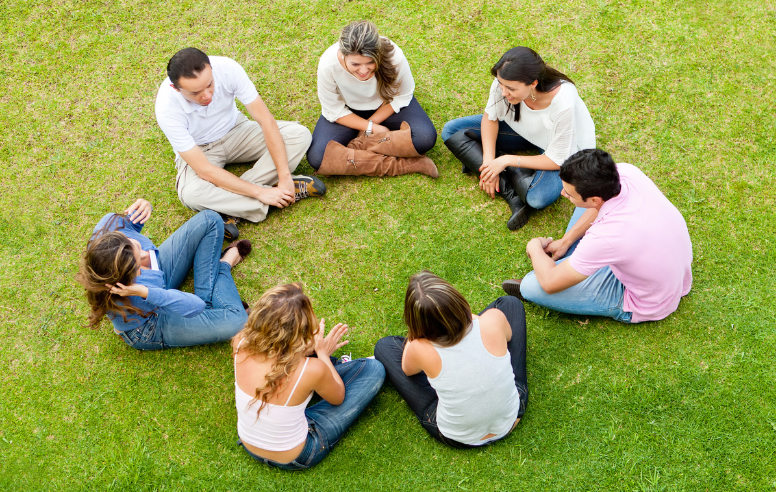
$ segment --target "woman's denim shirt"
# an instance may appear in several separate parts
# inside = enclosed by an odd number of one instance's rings
[[[107,314],[117,331],[128,331],[155,321],[158,314],[168,314],[186,317],[192,317],[201,313],[206,307],[205,303],[199,296],[174,289],[168,289],[165,273],[160,270],[141,269],[141,273],[135,279],[135,283],[148,287],[148,294],[147,299],[137,296],[128,296],[131,304],[147,313],[154,312],[148,318],[141,318],[136,315],[128,314],[126,323],[121,315]],[[137,240],[144,251],[153,251],[159,260],[159,251],[148,238],[140,233],[144,224],[134,224],[128,219],[117,217],[105,231],[101,231],[116,214],[112,213],[104,216],[94,229],[94,233],[100,232],[119,231],[129,238]],[[163,262],[158,261],[160,269]],[[92,239],[99,237],[95,234]]]

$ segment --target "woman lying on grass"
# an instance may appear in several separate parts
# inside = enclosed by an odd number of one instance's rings
[[[277,286],[265,293],[253,308],[245,328],[233,338],[235,374],[235,399],[238,418],[237,426],[240,443],[252,458],[272,466],[287,470],[300,470],[312,467],[321,461],[376,395],[385,379],[385,369],[374,359],[360,359],[344,362],[330,356],[348,341],[340,342],[348,329],[347,325],[338,324],[324,337],[324,320],[317,321],[310,300],[303,292],[300,283]],[[324,400],[306,407],[316,391]]]
[[[451,447],[464,448],[481,446],[503,438],[515,428],[526,408],[528,394],[526,372],[526,337],[525,312],[519,299],[509,296],[499,298],[483,310],[479,316],[472,314],[469,304],[458,291],[447,282],[429,272],[425,271],[412,276],[406,293],[404,319],[408,327],[408,338],[393,336],[380,339],[375,348],[375,356],[385,367],[388,379],[407,402],[424,428],[432,437]]]
[[[221,253],[223,238],[223,220],[218,213],[208,210],[198,213],[175,232],[158,248],[140,232],[153,211],[150,203],[143,199],[139,199],[125,211],[125,215],[110,213],[101,219],[88,243],[77,279],[86,290],[91,311],[88,323],[96,330],[105,316],[112,321],[115,332],[130,346],[144,351],[211,343],[229,340],[244,326],[247,316],[230,271],[251,252],[251,243],[247,240],[236,241]],[[194,294],[177,290],[192,269],[194,274]]]

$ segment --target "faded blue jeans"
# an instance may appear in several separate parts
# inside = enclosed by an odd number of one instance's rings
[[[545,171],[537,170],[526,196],[526,204],[535,209],[543,209],[555,202],[560,196],[562,185],[559,175],[559,171]],[[531,143],[515,132],[507,123],[500,121],[496,145],[496,155],[514,154],[518,152],[533,151],[544,152],[544,150]],[[479,136],[481,132],[481,122],[483,114],[454,119],[445,123],[441,135],[444,142],[460,130],[472,130]]]
[[[178,289],[193,268],[194,293],[206,303],[206,309],[196,316],[187,318],[173,314],[153,314],[141,327],[120,333],[121,338],[132,347],[143,350],[150,350],[206,344],[229,340],[244,326],[247,316],[231,274],[231,265],[220,261],[223,239],[223,220],[218,213],[206,209],[194,216],[168,238],[159,248],[159,268],[165,274],[166,289]]]
[[[623,310],[624,287],[608,266],[600,269],[583,281],[560,292],[553,294],[547,294],[540,285],[533,271],[527,274],[521,282],[520,293],[528,301],[553,310],[571,314],[609,317],[622,322],[631,323],[632,313]],[[578,221],[587,209],[577,207],[567,227],[566,232]],[[573,244],[562,258],[556,261],[557,264],[567,260],[579,244],[579,240]]]
[[[358,359],[344,363],[332,357],[336,370],[345,384],[345,399],[341,405],[333,405],[323,400],[305,409],[308,425],[308,434],[305,446],[297,458],[288,463],[281,463],[261,457],[246,450],[250,456],[258,461],[281,469],[293,471],[308,469],[322,461],[329,453],[332,448],[366,408],[382,387],[386,374],[383,365],[375,359]]]

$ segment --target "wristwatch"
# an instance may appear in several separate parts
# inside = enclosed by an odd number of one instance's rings
[[[368,125],[366,130],[365,131],[365,135],[368,136],[366,137],[371,136],[372,132],[373,122],[372,120],[368,120]]]

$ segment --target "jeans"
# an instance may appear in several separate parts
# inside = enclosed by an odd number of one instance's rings
[[[308,434],[305,446],[297,458],[288,463],[281,463],[261,457],[247,450],[248,454],[256,460],[281,469],[293,471],[307,469],[317,464],[326,457],[345,432],[365,409],[381,388],[385,378],[385,369],[381,363],[373,359],[359,359],[344,363],[336,360],[335,368],[345,384],[345,399],[341,405],[333,405],[323,400],[309,407],[305,411],[308,423]]]
[[[424,154],[434,147],[437,137],[437,132],[432,122],[414,96],[409,105],[401,109],[398,113],[394,113],[380,124],[392,131],[399,130],[402,122],[406,121],[410,126],[413,146],[418,153]],[[358,135],[359,131],[339,124],[330,122],[321,115],[315,127],[312,137],[312,142],[307,154],[307,159],[311,166],[316,170],[320,168],[328,142],[333,140],[345,146]],[[375,110],[350,110],[361,118],[367,119],[371,117]]]
[[[533,271],[527,274],[521,282],[520,293],[527,300],[533,303],[553,310],[571,314],[599,316],[609,317],[627,323],[631,322],[632,313],[623,311],[624,287],[608,266],[598,270],[581,282],[558,293],[548,294],[542,289]],[[576,208],[567,228],[566,233],[578,221],[587,209],[583,208]],[[579,239],[569,248],[564,257],[555,262],[558,264],[568,259],[579,244]]]
[[[526,194],[526,204],[535,209],[543,209],[555,202],[560,196],[562,185],[559,175],[559,171],[553,171],[537,170]],[[500,121],[496,144],[496,156],[509,155],[527,151],[544,152],[543,150],[528,141],[518,134],[504,121]],[[471,130],[479,136],[481,135],[481,123],[483,114],[459,118],[449,121],[444,125],[441,135],[444,142],[460,130]]]
[[[453,448],[463,448],[480,447],[462,443],[445,437],[438,429],[436,415],[439,400],[436,392],[431,386],[426,375],[422,372],[408,377],[401,368],[402,358],[406,337],[390,336],[379,340],[375,347],[375,356],[385,367],[388,379],[415,414],[424,429],[435,439]],[[508,347],[516,385],[519,394],[520,402],[518,417],[522,417],[527,406],[528,396],[526,365],[526,330],[525,313],[522,303],[516,297],[504,296],[491,303],[480,314],[492,308],[502,311],[509,322],[512,330],[512,337],[508,343]],[[483,385],[488,384],[484,380]]]
[[[207,209],[197,214],[171,235],[159,248],[159,267],[165,275],[167,288],[176,289],[181,285],[193,267],[194,279],[194,294],[204,300],[207,308],[199,315],[188,318],[173,314],[155,314],[142,326],[120,334],[126,343],[135,348],[143,350],[156,350],[166,348],[206,344],[229,340],[244,326],[247,316],[231,274],[231,265],[220,260],[223,237],[223,221],[219,214]]]

